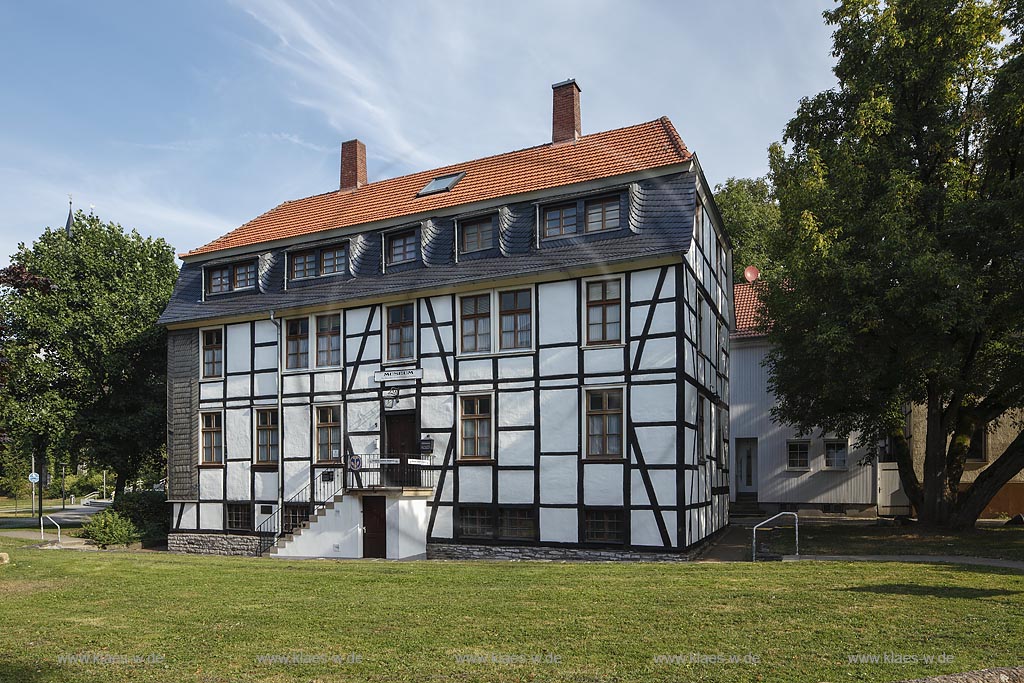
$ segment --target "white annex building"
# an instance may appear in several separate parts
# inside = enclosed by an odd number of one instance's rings
[[[173,510],[171,550],[295,557],[685,557],[727,523],[729,490],[729,332],[731,325],[731,251],[699,163],[666,118],[612,131],[581,136],[579,86],[571,80],[553,86],[553,136],[548,144],[401,177],[367,183],[366,150],[357,140],[342,145],[339,189],[283,204],[186,255],[172,299],[161,320],[168,328],[168,494]]]
[[[769,389],[767,368],[763,365],[770,347],[763,333],[759,331],[756,285],[742,283],[734,285],[735,319],[731,349],[731,432],[733,461],[730,469],[732,489],[730,494],[734,514],[768,514],[780,511],[801,511],[840,514],[871,514],[875,512],[878,481],[876,471],[880,466],[887,471],[883,481],[899,486],[894,464],[872,462],[860,464],[867,450],[855,448],[856,434],[846,438],[819,432],[802,435],[794,428],[776,423],[770,414],[777,401]]]

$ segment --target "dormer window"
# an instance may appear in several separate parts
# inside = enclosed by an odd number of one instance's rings
[[[587,201],[585,205],[586,220],[585,233],[592,233],[619,228],[620,200],[618,196],[613,196]]]
[[[460,221],[459,227],[460,245],[460,253],[465,254],[490,249],[493,245],[493,216]]]
[[[418,246],[416,232],[415,230],[409,230],[388,235],[386,239],[386,247],[387,261],[388,265],[395,265],[415,261],[417,257]]]
[[[211,295],[227,293],[240,290],[255,289],[257,282],[257,271],[256,262],[254,261],[210,267],[206,268],[206,293]]]
[[[552,238],[572,235],[577,232],[577,204],[573,203],[565,204],[549,207],[544,210],[544,238]]]
[[[299,251],[290,252],[288,257],[289,275],[289,280],[299,280],[346,273],[347,268],[346,247],[342,244],[306,249]]]

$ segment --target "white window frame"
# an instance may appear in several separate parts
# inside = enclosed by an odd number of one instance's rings
[[[222,325],[199,327],[199,372],[200,382],[223,381],[226,375],[227,347],[227,341],[226,326]],[[205,376],[205,354],[204,333],[213,330],[221,330],[221,373],[217,375]]]
[[[491,462],[497,460],[497,415],[495,399],[495,393],[486,391],[466,391],[455,394],[457,402],[456,409],[457,431],[456,460],[460,462]],[[477,456],[463,456],[463,435],[462,398],[489,397],[491,408],[490,429],[491,455],[488,459]]]
[[[581,386],[580,431],[582,447],[579,458],[584,461],[617,463],[621,461],[628,463],[631,458],[628,437],[629,393],[627,385],[623,383],[611,383],[607,384],[592,383]],[[622,453],[621,458],[602,456],[589,457],[588,409],[588,395],[590,391],[602,391],[620,389],[622,393]]]
[[[791,439],[786,441],[787,454],[786,471],[803,472],[810,471],[811,455],[811,441],[807,439]],[[806,445],[807,449],[807,466],[795,466],[791,465],[790,456],[790,445],[801,444]]]
[[[386,304],[382,304],[383,312],[380,329],[381,347],[381,365],[404,365],[418,362],[419,334],[419,299],[405,300]],[[388,359],[388,325],[390,308],[409,304],[413,305],[413,356],[396,359]]]
[[[626,318],[629,311],[627,302],[625,300],[625,273],[614,273],[606,275],[586,277],[581,280],[580,304],[581,327],[582,331],[581,348],[588,349],[611,349],[624,347],[626,338]],[[618,342],[598,343],[591,343],[589,339],[588,312],[588,284],[592,282],[606,282],[617,278],[619,285],[620,326],[620,338]],[[653,301],[652,306],[657,304]]]
[[[824,465],[823,469],[831,471],[845,471],[849,469],[849,440],[844,440],[836,438],[824,439]],[[830,466],[828,463],[828,447],[833,444],[841,444],[844,449],[844,458],[843,465],[839,466]]]

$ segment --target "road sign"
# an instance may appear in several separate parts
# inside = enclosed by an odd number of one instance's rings
[[[362,460],[360,456],[356,455],[350,455],[348,461],[348,466],[350,470],[357,471],[361,469],[362,464]]]
[[[32,472],[28,477],[28,481],[33,484],[38,483],[40,480],[40,476],[37,472]]]

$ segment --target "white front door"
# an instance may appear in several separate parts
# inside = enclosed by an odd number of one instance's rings
[[[757,438],[745,438],[736,440],[736,454],[735,481],[737,493],[757,493]]]

